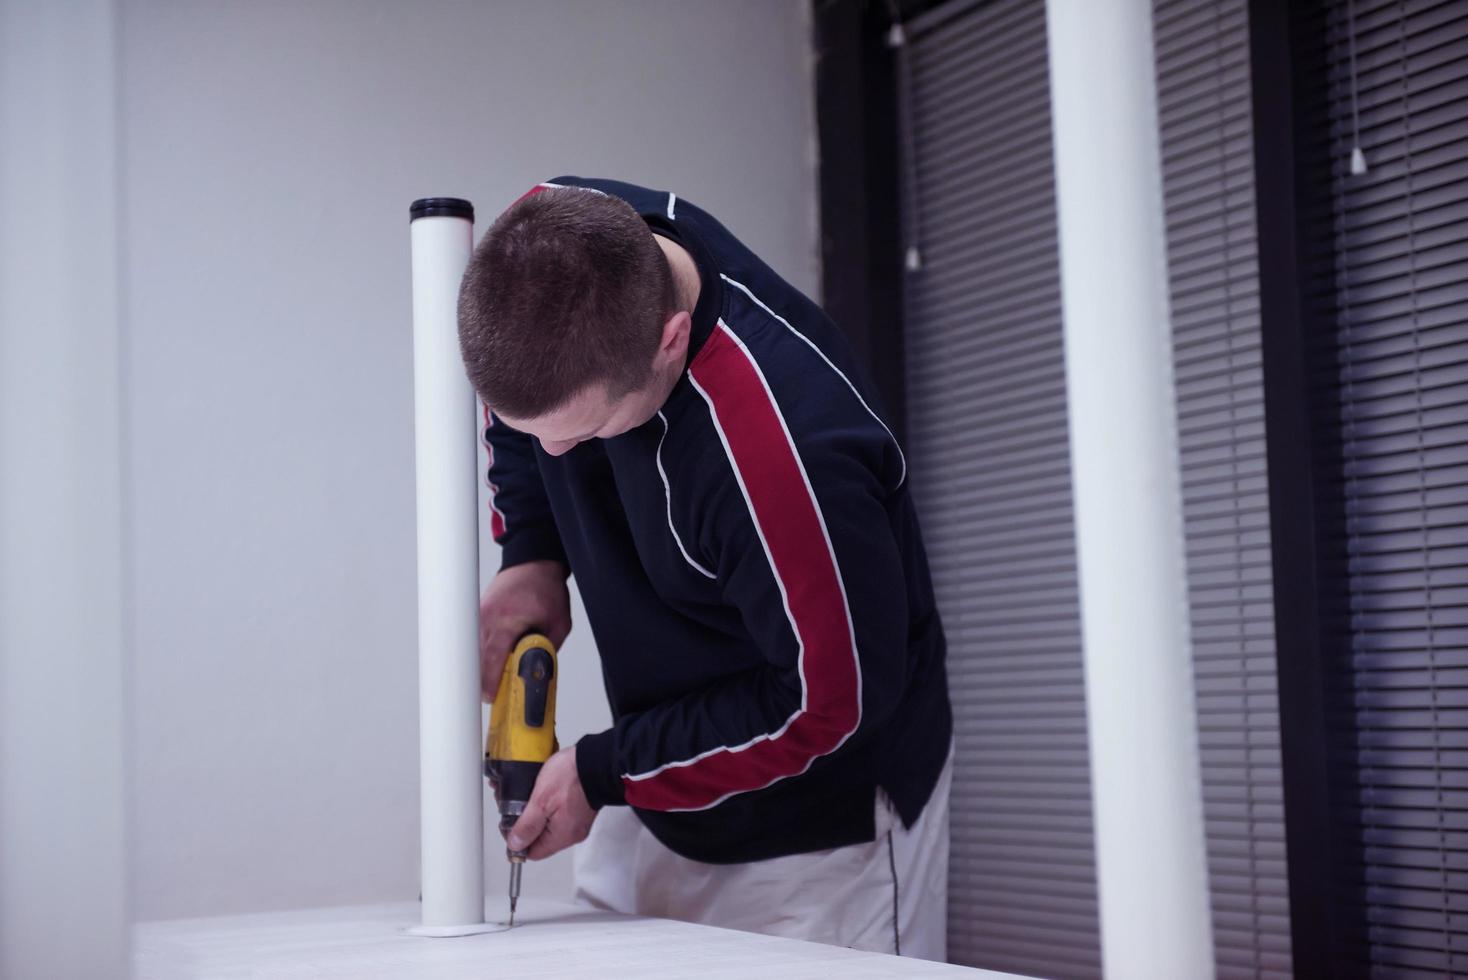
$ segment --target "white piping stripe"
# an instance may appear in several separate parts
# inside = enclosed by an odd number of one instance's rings
[[[778,729],[772,733],[762,733],[737,746],[718,746],[688,759],[667,763],[653,771],[640,774],[624,774],[623,778],[632,781],[640,781],[650,778],[670,769],[687,767],[714,755],[724,752],[739,753],[760,742],[778,739],[805,710],[799,709]],[[703,807],[678,809],[683,810],[702,809],[716,805],[717,801]],[[721,797],[720,801],[736,794],[732,793]],[[772,783],[787,777],[777,777]]]
[[[890,429],[868,404],[851,380],[829,359],[821,349],[783,317],[776,313],[753,294],[747,287],[725,275],[721,274],[723,280],[737,288],[766,313],[780,322],[815,351],[830,368],[846,383],[863,407],[880,426],[887,432],[899,454],[902,470],[897,487],[904,483],[907,470],[905,455]]]
[[[661,459],[662,446],[670,430],[669,422],[663,412],[659,411],[657,415],[663,422],[664,432],[659,441],[655,456],[657,468],[665,489],[665,498],[667,506],[667,519],[670,532],[686,562],[693,568],[709,579],[716,579],[716,575],[691,558],[674,526],[671,511],[671,491],[669,481]]]
[[[856,642],[855,631],[843,578],[821,507],[791,433],[766,378],[758,363],[742,340],[721,320],[717,323],[743,353],[759,378],[779,422],[797,466],[817,517],[840,592],[850,640],[853,666],[857,680],[857,720],[853,727],[831,751],[841,746],[860,725],[862,713],[862,674]]]
[[[737,746],[717,746],[687,759],[666,763],[650,771],[638,774],[624,773],[622,779],[639,781],[651,778],[670,769],[687,767],[722,752],[739,753],[761,742],[775,739],[783,735],[805,711],[806,687],[803,665],[805,652],[803,640],[796,628],[783,581],[774,573],[784,609],[799,648],[797,661],[802,690],[800,707],[773,733],[762,733]],[[763,531],[754,515],[754,509],[741,473],[736,465],[723,428],[719,421],[710,395],[689,373],[688,377],[691,384],[709,406],[710,414],[754,523],[758,535],[773,573],[774,565]],[[670,812],[686,812],[712,808],[737,793],[731,792],[701,807],[673,808]],[[782,777],[778,777],[765,785],[771,785]],[[815,761],[812,757],[806,768]]]
[[[671,220],[675,220],[675,214],[676,194],[670,192],[668,197],[667,212],[667,217]]]
[[[691,383],[709,406],[710,414],[750,515],[782,599],[782,605],[798,647],[797,668],[801,683],[801,707],[781,728],[782,733],[807,706],[807,688],[804,668],[805,654],[805,644],[790,607],[787,589],[777,570],[769,545],[751,499],[740,468],[736,460],[710,395],[694,378],[691,371],[688,376]],[[743,748],[759,739],[754,739]]]
[[[798,646],[797,666],[801,684],[801,706],[775,732],[757,735],[739,746],[718,746],[685,760],[666,763],[651,771],[638,774],[623,774],[624,779],[635,781],[648,779],[669,769],[687,767],[720,752],[739,753],[763,741],[773,741],[783,735],[808,708],[808,687],[805,674],[805,643],[790,608],[787,590],[777,568],[740,470],[729,444],[711,397],[690,372],[688,376],[691,384],[709,406],[710,415],[745,501],[781,596],[783,608]],[[818,518],[837,580],[852,646],[851,651],[857,680],[856,691],[857,713],[856,723],[826,754],[840,748],[859,727],[862,715],[862,690],[863,682],[854,629],[844,583],[820,506],[787,425],[765,377],[750,351],[720,319],[716,325],[726,333],[746,357],[758,376],[784,433]],[[671,809],[667,812],[682,812],[708,809],[740,793],[763,789],[785,778],[805,773],[819,756],[812,756],[799,772],[776,777],[761,786],[733,791],[703,806]]]
[[[543,181],[538,186],[547,188],[558,189],[574,189],[587,191],[605,196],[607,196],[606,192],[600,190],[595,188],[576,185],[566,185],[548,181]]]
[[[502,530],[508,532],[508,523],[503,513],[497,506],[494,501],[500,490],[498,485],[491,482],[488,485],[490,492],[489,506],[492,512],[499,517]]]
[[[486,450],[487,458],[485,470],[485,482],[490,492],[488,502],[489,507],[493,513],[499,517],[502,529],[508,530],[508,523],[503,513],[495,503],[496,496],[499,492],[499,487],[490,479],[495,460],[493,446],[488,437],[488,429],[494,426],[492,413],[485,406],[484,411],[485,425],[481,432],[481,442]]]

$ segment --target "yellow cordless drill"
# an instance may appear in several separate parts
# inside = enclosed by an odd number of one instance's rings
[[[484,757],[484,772],[495,788],[500,816],[500,830],[507,835],[525,808],[543,764],[558,748],[555,735],[556,649],[546,636],[534,632],[523,637],[506,660],[493,704]],[[513,925],[526,851],[507,851],[510,868],[509,894],[510,906],[509,925]]]

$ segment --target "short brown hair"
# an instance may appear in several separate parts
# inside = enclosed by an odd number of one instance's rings
[[[461,351],[472,384],[488,407],[516,418],[534,419],[558,408],[578,393],[598,384],[606,385],[608,398],[619,398],[647,383],[664,321],[674,304],[673,282],[666,258],[643,219],[622,199],[580,188],[550,188],[520,199],[498,218],[472,256],[460,289],[458,316]]]

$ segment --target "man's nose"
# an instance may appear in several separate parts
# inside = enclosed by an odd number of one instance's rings
[[[559,456],[573,448],[578,444],[578,440],[552,441],[542,440],[542,448],[549,454],[553,456]]]

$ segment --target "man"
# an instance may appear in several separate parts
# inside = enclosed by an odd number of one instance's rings
[[[502,568],[482,597],[481,652],[486,698],[492,698],[506,655],[520,633],[539,628],[559,644],[570,628],[566,576],[575,574],[595,637],[615,724],[550,758],[508,843],[538,860],[590,836],[576,858],[578,897],[603,907],[941,959],[946,915],[947,807],[952,737],[942,635],[902,455],[837,329],[814,303],[787,284],[709,215],[672,194],[614,181],[565,177],[538,186],[499,217],[474,254],[460,293],[460,339],[469,376],[485,403],[493,534],[503,549]]]

